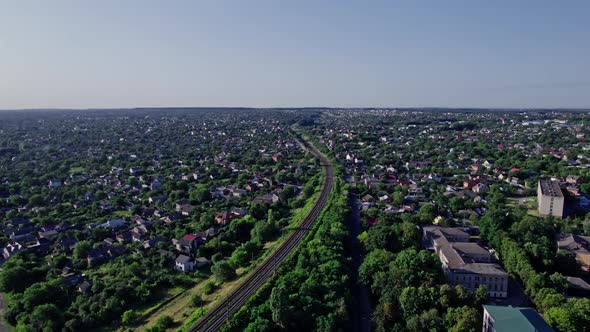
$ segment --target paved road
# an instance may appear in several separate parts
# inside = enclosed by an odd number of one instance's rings
[[[209,332],[216,331],[228,321],[230,316],[238,310],[248,298],[256,292],[266,281],[273,273],[276,268],[282,263],[297,246],[305,236],[309,229],[313,224],[321,211],[326,204],[332,190],[334,177],[332,167],[328,159],[312,146],[304,142],[308,147],[309,151],[319,158],[324,169],[324,181],[321,193],[314,205],[299,225],[298,229],[293,231],[270,256],[261,263],[243,282],[215,307],[206,314],[190,331],[194,331]]]
[[[371,332],[371,307],[368,287],[358,282],[358,270],[363,261],[363,257],[357,237],[360,233],[361,229],[360,220],[360,204],[356,198],[351,198],[350,202],[352,210],[352,214],[350,219],[349,228],[351,235],[351,245],[353,268],[353,272],[351,280],[353,284],[352,291],[352,304],[351,311],[353,331],[358,332]]]

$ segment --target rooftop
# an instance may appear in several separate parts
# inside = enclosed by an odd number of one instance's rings
[[[555,197],[563,197],[560,186],[558,181],[546,180],[539,180],[539,185],[542,195],[550,196]]]
[[[590,237],[583,236],[579,235],[575,235],[570,233],[561,233],[557,235],[558,250],[564,250],[572,252],[588,252],[588,248],[590,243]]]
[[[493,325],[495,331],[502,332],[555,332],[533,308],[505,306],[484,305],[484,309],[492,317],[494,322]]]
[[[574,288],[587,291],[590,291],[590,285],[582,279],[578,277],[571,277],[567,276],[566,279],[570,288]]]

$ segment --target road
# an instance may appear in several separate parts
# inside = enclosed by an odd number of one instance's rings
[[[350,202],[352,210],[349,227],[351,242],[351,250],[353,267],[353,271],[351,279],[352,283],[352,301],[351,314],[353,331],[360,332],[371,332],[371,306],[370,302],[369,291],[367,287],[358,281],[358,270],[363,261],[363,257],[357,237],[360,233],[361,229],[360,220],[360,205],[356,197],[351,197]]]
[[[332,166],[327,158],[309,144],[303,143],[307,146],[308,150],[319,158],[324,169],[324,178],[322,190],[317,200],[304,219],[300,222],[299,227],[290,234],[272,254],[268,257],[229,295],[197,322],[197,323],[190,331],[210,332],[216,331],[228,321],[230,316],[238,310],[250,296],[254,294],[266,281],[272,275],[275,270],[289,255],[294,250],[304,237],[319,215],[320,211],[324,208],[332,191],[334,178]]]

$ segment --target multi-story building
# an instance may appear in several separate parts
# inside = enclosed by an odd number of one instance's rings
[[[436,226],[424,226],[423,233],[424,246],[428,249],[432,249],[438,256],[442,264],[444,274],[449,284],[454,285],[461,285],[471,291],[475,291],[481,284],[487,286],[490,297],[504,298],[508,295],[508,274],[495,262],[491,253],[477,243],[469,242],[469,234],[460,228],[447,228]]]
[[[525,307],[499,306],[491,305],[484,305],[483,323],[482,332],[555,332],[534,309]]]
[[[558,181],[550,180],[539,180],[538,185],[537,197],[538,199],[538,211],[540,216],[552,216],[560,218],[563,218],[564,204],[564,197],[562,192]]]

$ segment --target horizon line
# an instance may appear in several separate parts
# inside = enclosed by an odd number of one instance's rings
[[[110,110],[146,110],[165,109],[169,110],[173,109],[184,110],[197,109],[201,110],[208,109],[220,109],[227,110],[231,109],[252,110],[371,110],[443,110],[499,110],[522,111],[590,111],[590,107],[459,107],[437,106],[418,106],[402,107],[384,106],[374,107],[368,106],[350,107],[328,106],[289,106],[267,107],[237,106],[137,106],[133,107],[96,107],[80,108],[44,107],[22,108],[0,108],[0,112],[25,111],[87,111]]]

